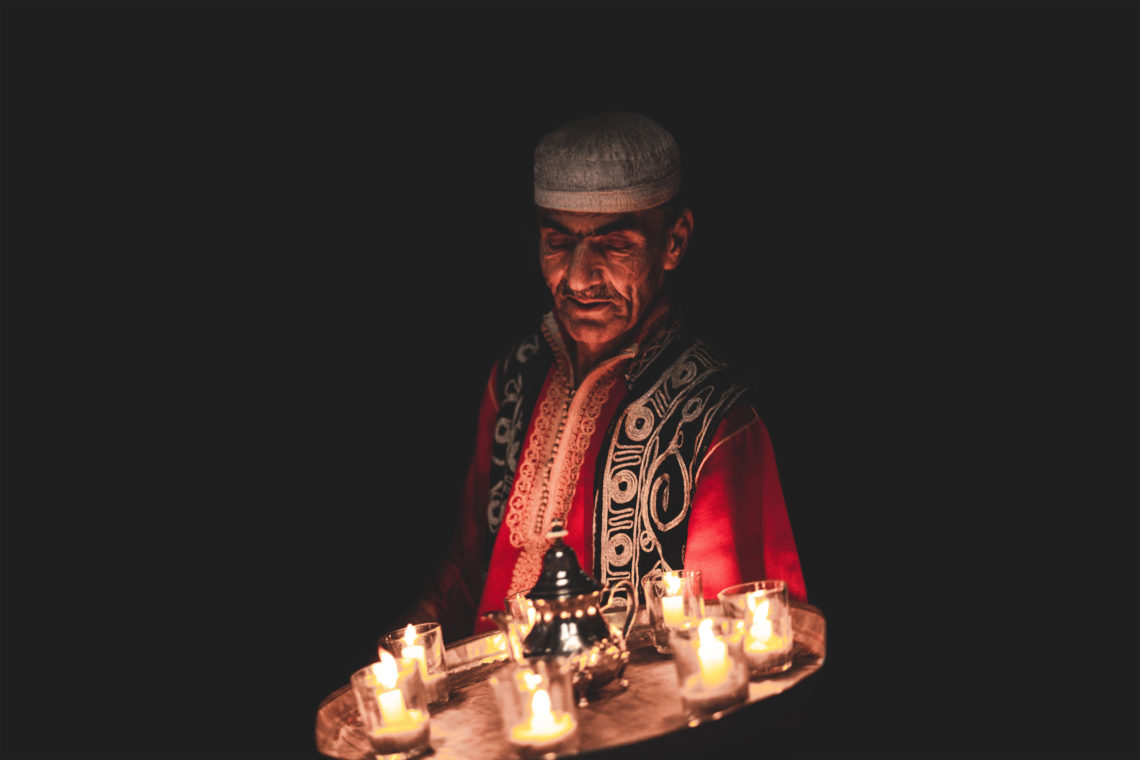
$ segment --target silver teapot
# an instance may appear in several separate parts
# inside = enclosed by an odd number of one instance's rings
[[[554,540],[544,557],[543,567],[537,582],[524,598],[529,609],[529,619],[522,620],[506,611],[489,612],[483,616],[497,625],[510,643],[511,655],[517,662],[540,657],[567,656],[571,662],[575,695],[583,706],[588,703],[587,693],[615,680],[623,688],[629,685],[623,676],[629,657],[626,640],[638,610],[637,590],[629,579],[625,579],[603,586],[582,570],[574,551],[561,540],[567,533],[557,520],[547,537]],[[620,609],[613,594],[623,586],[628,588],[625,618],[620,628],[607,621],[605,613]]]

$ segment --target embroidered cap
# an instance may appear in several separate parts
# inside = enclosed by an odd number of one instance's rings
[[[588,117],[558,128],[541,139],[534,153],[534,202],[540,207],[573,212],[620,213],[649,209],[667,201],[677,194],[681,185],[680,152],[673,135],[647,116],[625,112],[611,112]]]

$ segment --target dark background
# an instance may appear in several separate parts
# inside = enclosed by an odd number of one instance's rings
[[[530,174],[534,143],[559,123],[604,109],[647,112],[680,141],[697,230],[677,286],[701,328],[754,382],[774,444],[810,596],[828,618],[828,663],[799,687],[698,738],[720,748],[767,730],[784,737],[763,754],[811,757],[1134,757],[1137,753],[1137,7],[1135,3],[418,4],[5,2],[3,12],[3,294],[2,731],[3,757],[318,757],[312,742],[316,705],[374,657],[374,646],[431,571],[470,449],[477,401],[494,355],[547,308],[534,253]],[[653,748],[696,750],[689,734]]]

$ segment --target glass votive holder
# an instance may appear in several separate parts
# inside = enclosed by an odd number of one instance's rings
[[[391,632],[381,637],[379,646],[397,657],[413,660],[417,663],[428,697],[429,706],[446,703],[449,699],[449,688],[441,627],[438,623],[429,622],[418,624],[410,624],[401,630]]]
[[[528,658],[521,662],[509,662],[493,673],[489,680],[499,706],[505,737],[517,756],[526,760],[576,753],[579,747],[577,704],[573,689],[573,669],[571,659],[563,656]]]
[[[724,618],[705,617],[695,624],[669,630],[670,643],[683,706],[689,718],[689,725],[694,726],[705,720],[718,717],[721,711],[747,701],[749,692],[749,667],[743,651],[744,631],[743,621]]]
[[[537,613],[533,601],[526,597],[526,592],[519,592],[504,598],[504,608],[507,614],[507,626],[508,634],[511,638],[511,647],[518,645],[515,650],[521,654],[524,650],[523,643],[533,627],[537,619]]]
[[[702,582],[700,569],[663,571],[658,571],[642,577],[645,601],[654,638],[654,646],[659,653],[670,654],[669,630],[695,623],[705,616]]]
[[[417,663],[412,660],[393,657],[388,651],[380,649],[380,660],[355,672],[351,677],[350,682],[357,702],[358,710],[374,755],[377,760],[407,760],[428,752],[430,748],[430,718],[426,693]]]
[[[782,580],[760,580],[727,587],[717,594],[722,612],[727,617],[742,620],[745,628],[744,650],[749,663],[752,676],[760,678],[784,672],[792,667],[794,638],[786,582]]]

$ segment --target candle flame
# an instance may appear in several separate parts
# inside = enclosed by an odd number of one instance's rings
[[[525,684],[526,689],[529,691],[535,691],[541,685],[543,680],[541,676],[529,670],[524,670],[521,674]]]
[[[716,637],[712,629],[714,621],[710,618],[703,618],[698,626],[699,643],[698,648],[698,658],[700,665],[700,675],[701,681],[706,688],[716,687],[725,682],[729,675],[728,670],[727,645]]]
[[[372,665],[372,671],[376,678],[383,687],[390,690],[395,688],[398,678],[398,670],[395,658],[385,650],[380,650],[380,661]]]
[[[673,596],[677,595],[680,591],[682,582],[680,577],[672,575],[665,575],[664,579],[668,595]]]
[[[542,688],[537,688],[534,693],[531,704],[532,712],[531,723],[532,729],[536,732],[548,732],[554,730],[554,720],[551,711],[551,704],[549,696],[546,690]]]
[[[757,600],[763,595],[759,591],[747,597],[749,607],[752,617],[752,624],[749,634],[755,641],[766,642],[772,637],[772,622],[768,619],[769,609],[769,601],[765,598],[757,604]]]
[[[404,640],[407,646],[413,646],[416,642],[416,631],[414,626],[409,623],[406,628],[404,634]]]

